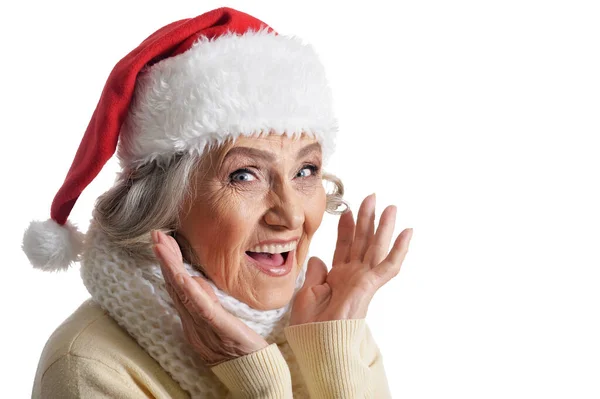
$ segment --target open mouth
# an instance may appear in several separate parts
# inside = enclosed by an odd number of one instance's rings
[[[279,267],[283,266],[286,262],[290,251],[281,252],[281,253],[258,252],[246,251],[246,254],[261,264],[270,267]]]

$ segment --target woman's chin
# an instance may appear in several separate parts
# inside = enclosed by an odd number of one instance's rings
[[[282,278],[277,278],[269,276],[265,276],[267,281],[263,278],[256,282],[254,289],[248,299],[251,303],[245,302],[251,307],[258,310],[271,310],[281,308],[287,305],[292,299],[295,287],[296,274],[293,272]]]
[[[268,267],[262,266],[247,256],[245,260],[245,267],[253,269],[253,280],[242,282],[248,290],[243,294],[244,298],[238,298],[252,308],[259,310],[270,310],[282,308],[288,304],[292,299],[299,271],[294,252],[292,250],[292,256],[286,259],[287,267],[281,266],[274,267],[275,270],[268,270]],[[284,269],[288,269],[282,272],[278,271],[279,268]]]

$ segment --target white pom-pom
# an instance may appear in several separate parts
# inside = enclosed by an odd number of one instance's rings
[[[32,221],[24,234],[22,248],[33,266],[44,271],[56,271],[67,270],[72,262],[78,261],[83,244],[84,234],[78,231],[76,227],[69,222],[62,226],[52,219],[43,222],[37,221]]]

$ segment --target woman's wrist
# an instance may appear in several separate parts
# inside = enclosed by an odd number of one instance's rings
[[[252,398],[256,397],[281,398],[292,398],[291,375],[287,364],[277,345],[273,343],[264,348],[244,356],[217,364],[210,369],[229,390],[235,398]]]
[[[321,349],[325,349],[333,343],[339,343],[342,338],[345,344],[352,343],[357,339],[362,338],[366,324],[366,318],[354,318],[352,319],[344,319],[310,322],[288,326],[284,328],[284,333],[289,344],[300,349],[305,349],[318,345]]]
[[[287,341],[295,356],[304,379],[307,383],[312,397],[318,398],[341,397],[362,397],[366,386],[365,381],[369,381],[369,367],[361,356],[360,348],[366,336],[366,319],[347,319],[299,324],[286,327],[284,331]]]

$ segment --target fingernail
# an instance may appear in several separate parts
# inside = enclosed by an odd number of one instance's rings
[[[157,237],[156,234],[156,230],[152,230],[151,233],[151,238],[152,242],[156,244],[157,243],[158,243]]]

